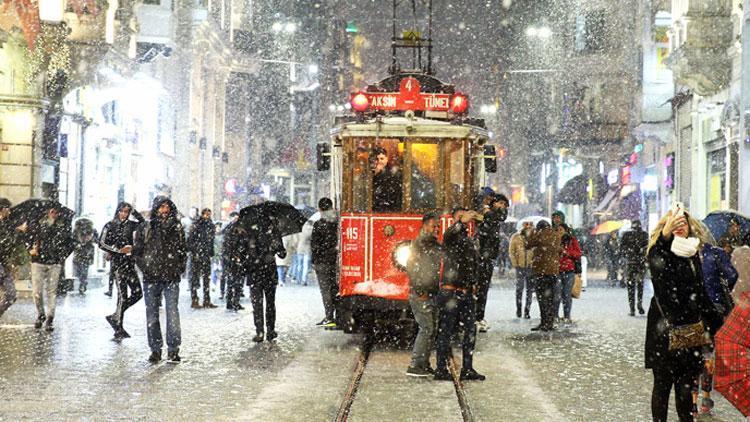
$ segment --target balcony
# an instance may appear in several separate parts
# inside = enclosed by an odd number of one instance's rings
[[[687,86],[700,95],[704,96],[713,94],[725,88],[729,85],[731,74],[731,61],[728,56],[727,49],[732,45],[733,27],[731,19],[731,3],[727,0],[680,0],[676,9],[678,15],[672,31],[680,35],[680,44],[670,57],[669,63],[672,67],[676,81],[680,84]]]

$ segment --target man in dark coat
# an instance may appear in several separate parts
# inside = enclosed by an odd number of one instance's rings
[[[336,328],[336,316],[338,288],[338,253],[339,223],[332,202],[329,198],[321,198],[318,203],[321,218],[314,223],[310,241],[312,256],[312,262],[318,281],[325,312],[325,318],[316,325],[331,328]]]
[[[73,255],[73,265],[75,277],[79,280],[79,293],[83,295],[87,291],[87,286],[89,267],[93,264],[95,248],[98,236],[92,222],[87,219],[80,219],[76,221],[73,233],[75,241]]]
[[[246,275],[246,268],[249,257],[248,235],[246,230],[241,226],[237,224],[237,219],[235,218],[224,228],[224,240],[222,246],[223,277],[226,279],[227,286],[226,299],[226,309],[238,311],[244,309],[240,302],[244,279]]]
[[[212,211],[207,208],[202,210],[200,218],[192,225],[187,242],[191,260],[190,287],[191,285],[191,307],[195,309],[201,308],[198,296],[198,288],[202,278],[203,284],[203,308],[216,308],[217,306],[211,303],[210,298],[211,266],[211,260],[214,255],[215,226],[211,219]]]
[[[501,194],[492,194],[489,203],[489,208],[483,212],[483,221],[478,224],[477,231],[477,236],[479,243],[479,251],[480,257],[478,271],[477,300],[476,311],[477,327],[480,332],[485,332],[490,328],[485,319],[485,310],[495,262],[500,253],[500,232],[502,223],[507,217],[507,210],[509,203],[508,198]]]
[[[276,312],[275,303],[275,295],[278,282],[278,277],[275,256],[282,258],[286,256],[281,237],[276,227],[269,221],[263,221],[259,218],[259,223],[253,226],[248,232],[248,240],[249,256],[247,269],[248,273],[248,282],[250,289],[256,335],[252,340],[256,342],[262,342],[265,334],[265,340],[271,341],[278,337],[275,327]],[[263,306],[265,298],[265,319]]]
[[[422,223],[418,237],[411,242],[410,249],[410,255],[407,262],[406,269],[410,282],[409,304],[419,328],[418,334],[415,340],[411,358],[411,362],[406,372],[407,376],[420,377],[426,377],[434,373],[431,368],[429,360],[435,337],[435,328],[437,313],[435,298],[439,291],[441,262],[442,264],[443,251],[437,237],[440,225],[440,219],[436,214],[428,213],[423,216]]]
[[[5,198],[0,198],[0,317],[16,301],[17,295],[12,274],[13,258],[17,248],[23,244],[21,233],[27,231],[27,224],[24,223],[16,227],[12,227],[9,221],[11,202]]]
[[[114,218],[103,227],[99,242],[99,247],[110,255],[110,269],[116,281],[118,296],[117,306],[114,314],[107,316],[106,319],[115,332],[114,337],[118,339],[130,337],[123,327],[124,314],[127,309],[139,301],[143,296],[141,285],[135,266],[135,262],[132,252],[136,232],[138,228],[145,220],[128,202],[122,202],[118,204]]]
[[[654,293],[647,316],[645,348],[645,367],[653,371],[654,382],[651,403],[653,421],[666,421],[670,392],[674,387],[678,417],[682,421],[692,421],[692,390],[697,387],[698,378],[704,363],[702,347],[684,348],[669,351],[669,328],[703,322],[712,335],[721,327],[722,319],[702,287],[703,283],[698,247],[689,252],[673,246],[676,236],[683,238],[696,236],[693,226],[699,224],[688,216],[668,214],[656,228],[659,233],[648,248],[647,260],[653,284]]]
[[[33,244],[30,254],[32,263],[31,272],[33,296],[38,315],[35,326],[38,330],[46,320],[45,328],[48,331],[52,331],[56,305],[56,299],[57,289],[63,264],[68,256],[73,252],[74,242],[71,227],[60,218],[60,210],[53,208],[48,210],[46,218],[40,221],[32,236]],[[45,316],[44,297],[44,290],[47,294],[47,311]]]
[[[449,227],[444,234],[444,242],[445,258],[443,283],[435,301],[440,313],[437,338],[437,366],[434,379],[439,380],[453,380],[447,368],[448,359],[451,353],[451,340],[458,330],[459,325],[463,327],[463,363],[460,376],[461,380],[484,380],[485,376],[477,372],[473,367],[473,354],[476,337],[475,295],[477,288],[477,282],[479,255],[472,240],[468,237],[468,224],[478,218],[478,214],[463,208],[458,208],[453,211],[454,224]]]
[[[644,278],[646,267],[646,251],[648,243],[648,234],[642,229],[640,220],[633,220],[631,223],[631,230],[624,234],[620,244],[620,252],[622,257],[626,263],[625,276],[628,292],[628,298],[630,310],[630,316],[635,316],[635,293],[637,289],[637,305],[638,311],[641,315],[645,313],[642,304]]]
[[[166,317],[166,339],[169,360],[175,363],[180,361],[179,348],[181,341],[181,331],[178,305],[179,295],[179,283],[186,266],[187,250],[184,230],[178,216],[177,208],[168,197],[159,196],[154,199],[149,221],[142,223],[137,231],[132,253],[136,256],[136,261],[143,274],[144,297],[146,306],[147,328],[148,340],[151,351],[149,362],[155,363],[161,360],[163,340],[159,316],[159,302],[163,295]]]

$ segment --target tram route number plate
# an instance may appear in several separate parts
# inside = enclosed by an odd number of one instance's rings
[[[419,82],[416,78],[408,77],[401,80],[399,92],[364,92],[364,95],[368,98],[370,110],[394,111],[417,110],[446,112],[450,110],[450,95],[441,93],[423,93]],[[357,95],[357,93],[353,93],[352,96]]]
[[[364,271],[366,263],[366,218],[356,218],[343,216],[342,220],[341,231],[341,279],[354,283],[364,281]]]

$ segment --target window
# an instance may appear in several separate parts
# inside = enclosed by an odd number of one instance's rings
[[[439,185],[439,146],[435,143],[413,143],[411,146],[411,168],[410,191],[410,209],[428,210],[437,208],[438,202],[437,198],[438,194],[437,186]]]
[[[404,143],[397,139],[385,139],[374,143],[370,156],[372,180],[372,208],[373,212],[397,212],[402,210],[403,206],[403,161]]]
[[[726,147],[718,150],[707,153],[708,169],[708,212],[727,208],[728,206],[726,195]]]
[[[466,172],[465,165],[465,141],[458,140],[453,142],[445,144],[446,152],[446,158],[448,161],[446,166],[448,173],[447,177],[448,185],[446,191],[446,209],[465,204],[464,198],[466,189],[465,184],[465,176]]]
[[[604,10],[595,10],[576,17],[574,47],[577,52],[584,53],[598,51],[604,49],[606,42],[606,15]]]
[[[344,208],[356,212],[366,212],[369,208],[368,204],[369,158],[370,151],[369,142],[362,140],[356,140],[354,146],[352,153],[352,165],[351,198],[348,204],[344,204]]]

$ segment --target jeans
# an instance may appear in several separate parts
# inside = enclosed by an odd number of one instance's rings
[[[265,324],[268,333],[275,332],[275,324],[276,314],[275,303],[276,283],[266,283],[256,282],[250,286],[251,301],[253,309],[254,324],[256,329],[256,333],[260,334],[264,332],[264,320],[263,303],[265,298]]]
[[[544,328],[549,329],[553,327],[554,319],[554,292],[557,281],[557,276],[553,275],[549,276],[537,276],[535,283],[535,287],[540,310],[541,322],[540,326]]]
[[[560,304],[563,303],[563,308],[564,318],[570,319],[572,306],[572,290],[575,279],[575,272],[563,272],[558,277],[558,281],[555,286],[555,293],[553,307],[553,317],[559,317],[559,312]]]
[[[240,304],[240,299],[244,283],[244,277],[241,270],[233,266],[225,266],[224,277],[226,280],[226,305],[227,309],[236,309]]]
[[[48,309],[46,313],[47,317],[54,317],[56,305],[56,296],[60,275],[62,268],[61,264],[49,264],[31,263],[32,290],[34,302],[39,316],[45,315],[44,298],[43,292],[46,291],[47,295]]]
[[[465,293],[455,290],[441,290],[436,299],[437,306],[440,312],[437,339],[437,371],[446,372],[448,359],[451,354],[451,340],[458,330],[459,325],[463,326],[464,334],[462,342],[463,358],[462,371],[473,370],[473,353],[475,345],[476,333],[475,301],[473,295],[469,292]]]
[[[634,312],[635,306],[635,301],[636,289],[637,291],[637,299],[638,309],[642,308],[642,304],[643,292],[645,269],[644,265],[632,263],[627,265],[625,274],[628,293],[628,299],[631,312]]]
[[[516,268],[516,305],[517,313],[520,314],[523,300],[523,291],[526,290],[526,295],[525,304],[523,310],[523,315],[529,315],[530,313],[532,294],[534,290],[533,281],[531,274],[531,270],[528,268],[520,268]]]
[[[318,282],[325,312],[325,318],[330,321],[334,321],[337,306],[338,293],[337,270],[337,264],[331,263],[318,263],[313,266],[318,280]]]
[[[191,300],[198,301],[198,289],[202,278],[203,281],[203,298],[205,302],[210,301],[211,262],[210,256],[201,256],[193,254],[191,264],[192,270],[190,274]]]
[[[115,319],[118,323],[121,329],[123,325],[124,314],[127,309],[139,301],[143,296],[142,288],[135,267],[132,265],[123,265],[119,268],[115,270],[115,275],[118,291],[118,298],[117,307],[115,313]]]
[[[15,287],[13,278],[9,270],[5,269],[1,263],[0,266],[0,316],[17,300],[17,293]]]
[[[310,263],[311,258],[309,254],[294,254],[293,259],[292,266],[290,270],[291,274],[290,275],[291,279],[301,284],[307,284],[307,276],[309,271]]]
[[[411,358],[411,367],[426,368],[430,367],[429,357],[430,353],[434,346],[437,310],[433,297],[423,299],[416,295],[411,294],[409,298],[409,303],[419,330],[415,340]]]
[[[287,266],[283,266],[279,265],[278,267],[277,265],[278,283],[283,286],[289,267]]]
[[[485,319],[485,310],[487,302],[489,289],[491,284],[491,279],[494,267],[492,260],[482,260],[479,265],[479,272],[476,303],[476,313],[477,321],[481,321]]]
[[[179,282],[175,281],[170,282],[163,280],[144,280],[144,296],[146,308],[148,343],[152,352],[161,352],[163,344],[163,340],[159,316],[159,301],[163,294],[164,300],[166,319],[166,340],[168,352],[178,352],[181,341],[181,336],[180,319],[178,307],[179,291]]]
[[[87,288],[87,283],[89,268],[89,264],[80,262],[73,261],[74,271],[74,275],[79,281],[79,291],[85,292]]]

